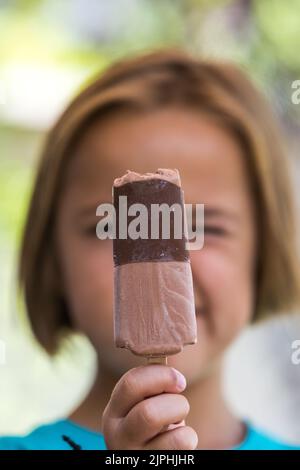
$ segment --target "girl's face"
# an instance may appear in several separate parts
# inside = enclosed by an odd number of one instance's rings
[[[154,171],[158,168],[177,168],[180,172],[186,203],[205,203],[205,244],[202,250],[190,252],[193,276],[198,333],[198,344],[184,347],[184,352],[168,358],[168,364],[183,372],[190,384],[207,374],[220,358],[221,354],[249,321],[253,312],[254,300],[254,277],[256,261],[256,239],[254,210],[243,153],[234,138],[205,115],[193,111],[170,108],[141,115],[121,114],[97,123],[90,127],[81,140],[69,166],[57,219],[57,244],[64,292],[75,327],[88,337],[95,348],[103,367],[118,377],[130,368],[146,363],[145,359],[134,356],[130,351],[114,347],[113,330],[113,277],[112,240],[98,240],[95,231],[97,222],[96,207],[102,202],[111,202],[113,180],[130,169],[141,173]]]

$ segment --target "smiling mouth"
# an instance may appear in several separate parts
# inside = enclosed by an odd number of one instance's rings
[[[205,310],[204,307],[201,307],[195,306],[195,312],[196,316],[203,316],[205,314]]]

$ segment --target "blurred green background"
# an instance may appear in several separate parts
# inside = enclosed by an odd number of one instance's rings
[[[198,55],[233,60],[245,68],[269,98],[286,134],[296,182],[300,181],[297,154],[299,139],[300,105],[291,104],[292,82],[300,78],[300,0],[88,0],[0,0],[0,339],[5,355],[0,366],[0,433],[22,432],[36,424],[63,414],[85,393],[93,376],[94,360],[92,351],[82,338],[77,338],[55,362],[50,362],[32,339],[24,318],[19,312],[15,278],[19,241],[37,160],[45,133],[81,84],[97,71],[103,69],[117,58],[143,51],[165,46],[180,46]],[[282,430],[283,411],[272,421],[273,411],[269,409],[269,427]],[[297,338],[298,331],[286,325],[280,328],[285,341]],[[285,435],[300,437],[300,432],[287,425]],[[256,384],[257,395],[263,396],[264,385]],[[253,402],[250,412],[261,414],[260,408]],[[298,378],[299,372],[292,368],[290,373]],[[267,332],[261,341],[266,342]]]

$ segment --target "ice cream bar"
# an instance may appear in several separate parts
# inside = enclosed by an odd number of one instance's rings
[[[117,347],[126,348],[136,355],[146,357],[152,362],[164,362],[160,359],[181,352],[184,345],[197,343],[197,335],[192,276],[188,250],[186,251],[184,198],[178,170],[159,169],[154,173],[140,174],[130,171],[120,178],[115,179],[113,186],[113,199],[116,217],[116,236],[113,241],[114,277],[114,327],[115,343]],[[162,216],[158,209],[163,203],[169,210],[170,218]],[[142,204],[145,209],[135,213],[136,204]],[[125,202],[128,212],[127,223],[124,217]],[[175,212],[178,218],[175,224]],[[132,227],[140,229],[131,231]],[[182,219],[178,216],[181,210]]]

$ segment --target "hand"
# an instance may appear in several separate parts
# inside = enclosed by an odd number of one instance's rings
[[[196,448],[198,443],[198,438],[196,433],[191,427],[185,426],[185,419],[189,412],[189,404],[186,398],[180,394],[186,387],[185,377],[175,369],[168,366],[155,364],[137,367],[124,374],[115,386],[110,399],[103,413],[102,428],[107,448],[113,450],[139,449],[144,450],[192,450]]]

